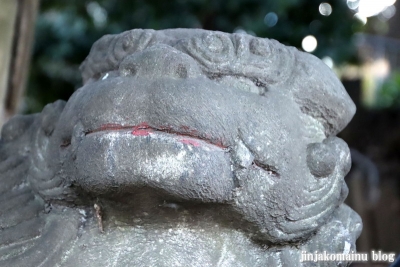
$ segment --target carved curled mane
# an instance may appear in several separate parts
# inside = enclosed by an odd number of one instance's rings
[[[243,34],[229,34],[221,32],[212,32],[198,29],[194,30],[180,29],[156,31],[136,29],[115,35],[107,35],[98,40],[93,46],[89,55],[82,64],[80,68],[85,83],[91,79],[98,79],[107,72],[117,70],[123,59],[130,55],[158,44],[168,45],[189,55],[199,62],[204,72],[210,76],[214,74],[232,76],[240,76],[258,80],[264,83],[273,84],[287,80],[291,72],[294,60],[295,48],[285,46],[274,40],[259,38]]]
[[[36,135],[40,128],[40,114],[20,115],[16,116],[3,126],[0,142],[0,200],[1,204],[0,211],[0,266],[39,266],[55,257],[59,256],[62,246],[73,240],[76,236],[78,219],[72,210],[66,209],[61,213],[55,211],[51,214],[45,214],[45,203],[43,199],[33,187],[28,175],[32,167],[32,137]]]

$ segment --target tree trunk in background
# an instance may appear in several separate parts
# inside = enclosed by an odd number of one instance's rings
[[[3,0],[1,4],[0,13],[0,127],[6,119],[6,101],[8,85],[10,69],[12,52],[13,38],[15,26],[15,22],[17,14],[17,9],[18,3],[14,0]]]
[[[8,118],[16,113],[20,104],[25,88],[29,66],[34,34],[35,21],[38,9],[39,0],[1,0],[0,17],[0,127]]]

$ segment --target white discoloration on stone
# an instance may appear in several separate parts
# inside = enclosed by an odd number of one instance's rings
[[[107,78],[109,75],[109,73],[107,73],[103,76],[102,80],[108,79]]]
[[[349,242],[345,241],[344,247],[343,254],[349,254],[351,248],[351,244]]]

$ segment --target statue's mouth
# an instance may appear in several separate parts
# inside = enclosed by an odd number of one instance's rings
[[[182,131],[178,131],[167,127],[154,127],[144,122],[136,125],[110,124],[104,124],[89,131],[85,131],[85,136],[76,148],[76,156],[74,161],[77,167],[78,172],[73,174],[77,182],[83,189],[96,195],[111,194],[117,196],[134,193],[141,188],[146,187],[175,199],[206,202],[224,202],[231,198],[231,192],[234,187],[234,180],[231,168],[231,156],[226,146],[212,137],[206,136],[186,127],[181,127]],[[195,188],[197,193],[193,194]]]
[[[178,142],[196,147],[204,146],[208,146],[212,145],[222,149],[227,149],[227,145],[224,145],[222,141],[212,137],[211,135],[199,133],[197,130],[191,129],[186,126],[181,126],[181,131],[176,130],[171,127],[165,126],[161,127],[157,127],[151,126],[148,123],[144,122],[137,125],[126,125],[111,123],[103,124],[98,128],[84,132],[86,136],[96,133],[102,133],[122,131],[128,131],[134,136],[145,136],[165,134],[176,137]]]

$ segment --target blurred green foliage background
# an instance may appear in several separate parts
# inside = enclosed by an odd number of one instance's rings
[[[384,82],[377,95],[377,105],[379,108],[400,107],[400,71],[396,71],[391,74],[389,78],[385,81]]]
[[[181,0],[171,1],[141,0],[124,1],[120,0],[101,0],[93,1],[71,0],[67,1],[59,0],[42,0],[36,27],[36,32],[32,63],[24,109],[26,113],[39,112],[45,104],[61,99],[67,100],[74,90],[82,86],[78,67],[88,54],[93,43],[103,35],[116,33],[135,28],[150,28],[154,29],[177,28],[200,28],[230,32],[245,31],[256,36],[276,39],[282,43],[300,48],[302,40],[306,35],[314,35],[318,41],[318,47],[313,53],[319,57],[329,56],[337,64],[357,61],[356,50],[352,40],[354,34],[363,30],[361,22],[354,18],[354,14],[347,6],[345,0],[334,0],[329,2],[332,8],[332,13],[328,16],[324,16],[318,11],[322,0],[226,0],[222,1],[208,0]]]

